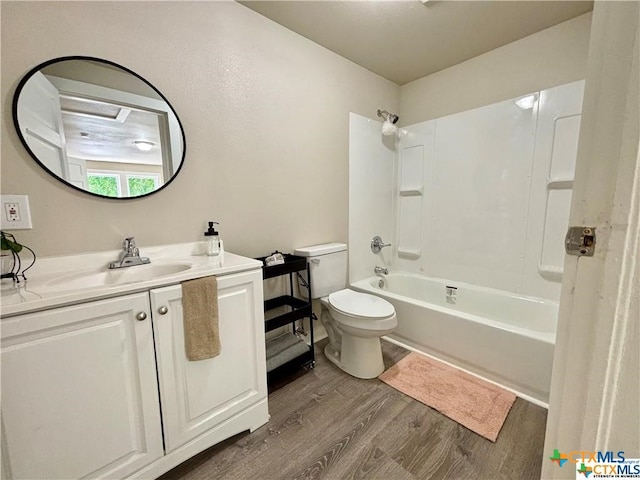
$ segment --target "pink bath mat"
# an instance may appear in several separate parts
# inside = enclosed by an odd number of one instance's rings
[[[460,370],[417,353],[411,353],[377,377],[397,390],[433,408],[446,416],[494,443],[515,400],[516,396],[512,393]]]

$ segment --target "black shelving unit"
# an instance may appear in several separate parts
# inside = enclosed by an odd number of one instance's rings
[[[306,258],[289,254],[282,254],[286,263],[277,265],[265,266],[265,257],[256,258],[263,263],[263,280],[284,275],[289,275],[289,294],[270,299],[264,301],[265,321],[265,333],[287,325],[291,324],[291,331],[268,341],[266,345],[267,365],[267,374],[268,382],[278,379],[303,367],[313,368],[315,364],[313,323],[312,316],[310,269]],[[296,322],[309,317],[309,334],[310,345],[300,338],[296,330]],[[295,296],[294,285],[294,276],[298,279],[307,291],[307,300]]]

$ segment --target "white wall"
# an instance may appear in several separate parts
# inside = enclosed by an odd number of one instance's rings
[[[519,109],[511,100],[467,111],[428,122],[433,124],[434,136],[423,140],[420,135],[413,135],[413,126],[403,127],[409,134],[401,138],[400,169],[404,169],[407,159],[416,164],[421,160],[413,153],[419,148],[424,151],[423,170],[424,196],[400,196],[398,255],[400,269],[421,272],[431,276],[508,290],[507,286],[519,284],[522,267],[522,252],[525,242],[527,209],[529,192],[529,174],[531,169],[536,111]],[[420,257],[415,259],[404,259],[404,245],[410,245]],[[423,227],[410,231],[404,227],[404,223]],[[422,200],[422,212],[418,217],[415,204]],[[408,212],[404,212],[404,200],[407,204]]]
[[[1,2],[1,96],[2,102],[1,193],[29,195],[34,230],[15,232],[19,240],[33,248],[39,256],[117,249],[125,236],[135,236],[139,246],[191,241],[201,238],[208,219],[218,221],[228,251],[254,256],[265,255],[276,249],[290,251],[299,246],[332,241],[348,241],[348,187],[349,111],[373,118],[380,105],[397,112],[399,105],[399,87],[235,2]],[[41,169],[20,144],[11,117],[12,96],[21,77],[42,61],[66,55],[85,55],[105,58],[132,69],[156,86],[174,106],[186,131],[186,156],[184,167],[175,181],[161,192],[141,199],[122,201],[92,197],[62,185]]]
[[[402,128],[399,144],[397,255],[396,269],[545,298],[558,300],[564,255],[563,240],[567,226],[584,81],[536,92],[539,100],[532,109],[521,109],[513,99]]]
[[[580,80],[585,78],[591,18],[591,12],[544,30],[454,66],[402,86],[400,116],[401,125],[409,125],[494,103],[543,89]]]
[[[393,259],[392,248],[385,248],[378,254],[371,253],[370,244],[375,235],[381,236],[385,242],[390,243],[394,235],[395,221],[394,198],[395,188],[393,180],[396,173],[396,156],[393,136],[381,136],[381,123],[352,113],[350,116],[349,137],[349,281],[354,282],[373,275],[374,266],[389,266]]]
[[[559,299],[565,254],[564,247],[564,240],[569,222],[569,214],[578,144],[584,89],[584,81],[580,81],[547,89],[540,92],[538,104],[538,118],[536,128],[535,149],[530,177],[530,192],[527,219],[526,241],[520,291],[533,296],[557,300]]]

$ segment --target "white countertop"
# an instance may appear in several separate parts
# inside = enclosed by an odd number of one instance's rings
[[[163,246],[139,247],[141,256],[150,258],[153,268],[178,264],[184,269],[178,272],[154,278],[125,283],[115,283],[108,285],[92,285],[84,286],[73,280],[88,275],[108,276],[122,274],[131,269],[144,269],[146,265],[126,267],[122,269],[108,270],[107,265],[118,258],[119,250],[67,256],[39,258],[33,268],[27,271],[27,281],[16,285],[11,279],[3,279],[1,286],[1,299],[0,316],[5,317],[66,305],[143,291],[162,286],[176,284],[186,280],[212,275],[219,276],[261,268],[262,264],[260,261],[226,252],[216,257],[209,257],[199,253],[199,243],[188,243]],[[69,279],[70,287],[66,284],[65,279]]]

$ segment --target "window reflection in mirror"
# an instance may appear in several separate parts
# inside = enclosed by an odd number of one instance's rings
[[[177,116],[165,98],[150,84],[133,72],[111,62],[88,57],[67,57],[46,62],[28,73],[18,87],[14,101],[14,120],[22,141],[35,159],[50,173],[71,186],[104,197],[128,198],[148,195],[170,182],[180,169],[184,156],[184,135]]]

